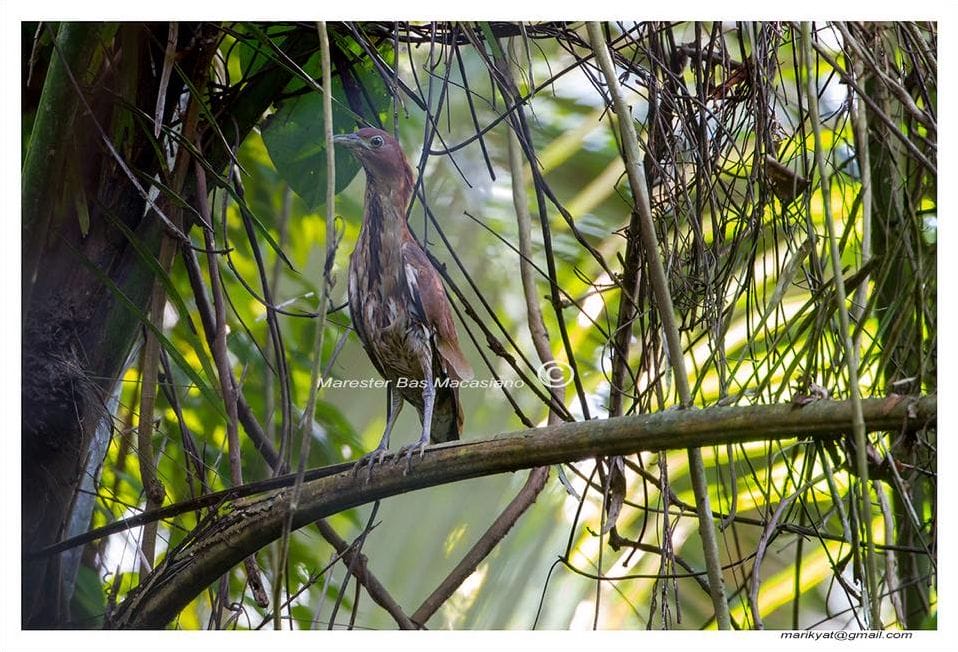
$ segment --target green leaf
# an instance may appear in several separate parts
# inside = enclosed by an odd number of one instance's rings
[[[71,157],[66,161],[64,175],[64,184],[67,190],[63,196],[64,200],[72,195],[75,213],[79,224],[81,236],[85,238],[88,234],[90,229],[90,214],[83,182],[77,167],[77,158]],[[74,145],[73,149],[75,150],[75,143],[71,143]]]
[[[276,113],[270,117],[262,130],[262,136],[270,156],[277,170],[297,195],[301,197],[311,210],[325,202],[326,182],[326,149],[324,132],[323,99],[319,93],[308,93],[283,103]],[[337,80],[334,84],[333,120],[335,133],[349,133],[353,122],[352,114],[341,107],[347,106],[344,92]],[[340,155],[336,161],[336,192],[340,191],[347,186],[359,171],[359,162],[353,157]]]
[[[325,126],[322,94],[312,88],[281,103],[274,114],[267,119],[261,131],[268,152],[278,172],[310,209],[314,209],[325,201],[326,172],[326,159]],[[388,108],[389,96],[383,80],[368,58],[362,58],[350,69],[363,88],[365,98],[379,114]],[[357,121],[355,114],[351,111],[340,76],[333,78],[333,133],[350,133]],[[350,155],[339,155],[336,160],[336,192],[343,190],[352,180],[360,169],[358,161]],[[319,77],[320,65],[319,55],[314,55],[303,67],[303,71],[315,79]],[[296,76],[285,89],[287,93],[301,93],[308,88],[303,79]],[[393,55],[391,51],[382,55],[388,62]]]
[[[326,431],[327,435],[325,439],[318,442],[316,447],[320,452],[324,453],[323,457],[312,461],[314,463],[328,464],[341,459],[340,447],[344,444],[348,445],[354,450],[361,450],[363,445],[362,439],[358,435],[350,422],[335,404],[321,400],[316,402],[314,418]]]
[[[487,43],[488,43],[492,51],[494,58],[499,61],[505,61],[506,59],[504,52],[502,50],[489,22],[480,22],[480,28]]]
[[[185,339],[189,342],[202,366],[204,372],[207,378],[214,379],[218,378],[214,371],[213,364],[204,348],[185,302],[169,275],[160,265],[156,258],[141,241],[134,232],[108,211],[104,211],[112,226],[121,232],[128,240],[143,262],[151,268],[156,279],[164,285],[167,298],[174,306],[180,318],[186,322],[184,333]]]
[[[90,217],[85,193],[82,188],[79,188],[74,198],[77,215],[82,236],[86,237],[89,232],[90,226]]]
[[[313,615],[312,611],[308,606],[302,605],[296,605],[291,608],[292,615],[296,622],[299,629],[302,630],[308,630],[313,629]]]
[[[236,50],[244,76],[248,78],[261,70],[271,61],[275,61],[277,57],[271,48],[257,40],[256,33],[264,34],[270,38],[276,46],[282,47],[286,38],[284,33],[289,31],[288,27],[282,24],[270,24],[263,26],[261,30],[252,30],[248,26],[240,24],[235,27],[237,34],[247,37],[237,39]]]
[[[77,573],[74,592],[72,598],[71,611],[77,625],[91,629],[101,626],[106,608],[106,600],[102,585],[96,571],[88,566],[80,566]]]

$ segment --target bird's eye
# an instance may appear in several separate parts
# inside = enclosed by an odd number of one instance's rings
[[[379,135],[371,137],[369,141],[370,145],[374,148],[380,148],[384,143],[384,139]]]

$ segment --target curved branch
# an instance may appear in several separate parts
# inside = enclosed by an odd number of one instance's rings
[[[479,477],[595,457],[763,440],[817,437],[840,437],[851,433],[851,404],[847,401],[821,401],[798,408],[790,404],[740,407],[718,407],[699,410],[672,410],[653,414],[570,423],[509,433],[484,441],[447,443],[429,448],[412,473],[405,475],[401,464],[377,466],[369,483],[354,477],[350,470],[304,483],[292,527],[298,528],[349,508],[410,491]],[[288,486],[261,497],[235,500],[200,528],[179,547],[171,551],[160,565],[120,604],[109,625],[116,628],[154,628],[164,626],[198,594],[237,563],[280,536],[292,490]],[[916,398],[895,397],[863,401],[862,405],[867,431],[919,429],[937,421],[937,395]]]

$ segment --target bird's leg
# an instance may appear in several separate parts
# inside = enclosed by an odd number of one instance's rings
[[[355,476],[363,466],[367,466],[367,474],[366,481],[368,482],[371,477],[373,466],[377,463],[382,464],[387,454],[391,430],[400,413],[403,406],[403,398],[390,381],[387,385],[387,421],[384,432],[379,444],[375,450],[363,456],[353,467],[353,475]]]
[[[395,464],[404,456],[406,460],[406,474],[411,470],[411,457],[413,452],[418,449],[420,460],[423,456],[425,447],[430,443],[431,428],[436,389],[433,380],[431,361],[423,364],[424,380],[423,396],[422,431],[421,437],[417,442],[403,446],[396,454]]]

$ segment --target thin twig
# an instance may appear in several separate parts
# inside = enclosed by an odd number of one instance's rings
[[[872,97],[862,89],[838,63],[830,53],[816,41],[812,41],[811,46],[832,68],[839,72],[843,81],[849,84],[863,101],[867,104],[874,114],[886,127],[889,133],[896,137],[905,147],[916,161],[922,164],[933,177],[938,177],[937,167],[935,163],[922,153],[907,135],[903,133],[899,125],[881,109]]]
[[[901,624],[907,623],[901,597],[898,592],[901,583],[901,579],[898,571],[897,552],[893,550],[884,550],[883,554],[885,559],[885,581],[896,616],[897,622]],[[896,541],[895,530],[895,522],[890,503],[885,493],[885,489],[880,482],[874,481],[873,484],[883,521],[884,535],[885,541]]]
[[[146,509],[150,511],[161,506],[166,492],[156,473],[152,443],[153,421],[159,365],[159,339],[153,329],[145,329],[142,377],[144,385],[142,389],[138,433],[138,455],[141,477],[147,498]],[[162,328],[166,296],[165,287],[158,277],[153,284],[148,311],[149,318],[156,328]],[[142,544],[141,573],[149,572],[153,562],[157,530],[156,523],[144,527]],[[191,158],[188,149],[180,147],[177,151],[172,177],[172,187],[179,195],[185,181]],[[189,141],[195,138],[198,126],[200,97],[194,92],[190,97],[183,121],[183,133]],[[171,268],[176,246],[170,234],[163,234],[157,260],[161,274],[168,275]],[[180,231],[182,226],[181,209],[175,208],[172,212],[171,222],[153,201],[149,200],[157,214],[168,223],[171,233],[177,234],[181,241],[187,239]],[[114,151],[101,127],[101,133],[108,146]],[[127,165],[117,156],[121,167]],[[136,181],[131,177],[135,185],[140,188]],[[81,95],[81,99],[86,106],[86,101]],[[203,92],[202,86],[196,93]]]
[[[275,438],[275,421],[273,417],[275,410],[275,379],[273,374],[266,373],[264,379],[265,424],[267,439],[271,441]],[[283,198],[282,207],[277,217],[277,224],[279,235],[277,242],[280,249],[284,248],[289,227],[289,222],[292,210],[293,191],[287,183],[282,192]],[[271,271],[270,286],[275,289],[279,287],[280,275],[283,268],[283,260],[282,256],[276,256]],[[272,340],[267,340],[265,348],[265,358],[272,357]],[[292,299],[277,307],[282,307],[296,300]]]
[[[377,579],[368,569],[365,557],[355,546],[356,544],[351,545],[341,538],[327,521],[321,519],[316,522],[316,527],[325,540],[330,543],[341,557],[349,570],[374,601],[391,615],[401,629],[417,629],[416,624],[404,613],[402,609]]]
[[[376,517],[381,503],[377,500],[373,504],[372,510],[365,526],[354,544],[354,548],[343,555],[349,555],[349,559],[347,563],[347,572],[342,584],[336,601],[333,607],[329,620],[328,629],[330,630],[334,629],[338,610],[343,600],[350,578],[354,574],[357,564],[363,559],[361,554],[362,548],[369,533],[374,526]]]
[[[272,340],[276,361],[276,371],[280,381],[282,424],[278,457],[282,468],[288,468],[288,459],[292,434],[292,402],[289,372],[283,338],[272,296],[272,290],[269,286],[269,280],[261,250],[255,235],[252,217],[245,204],[245,191],[239,175],[233,167],[231,173],[236,192],[241,200],[238,204],[247,238],[251,247],[262,287],[266,310],[268,331]]]
[[[204,229],[204,236],[207,252],[208,268],[213,301],[213,340],[211,348],[216,366],[221,391],[227,414],[226,426],[230,481],[233,486],[243,485],[241,449],[238,430],[238,392],[233,376],[228,354],[227,339],[226,306],[223,284],[217,259],[217,250],[214,228]],[[195,162],[196,196],[199,211],[207,224],[214,225],[209,203],[205,170],[198,160]],[[255,557],[251,555],[244,560],[248,581],[258,606],[265,607],[269,604],[264,590],[261,575]],[[197,151],[202,146],[197,142]]]
[[[762,533],[756,548],[748,597],[753,619],[754,626],[758,629],[764,629],[759,606],[758,595],[761,582],[761,565],[770,541],[777,531],[778,523],[782,515],[804,489],[799,489],[790,496],[780,502]]]
[[[137,432],[137,455],[141,480],[146,496],[145,510],[150,511],[161,507],[165,494],[165,489],[156,472],[156,462],[152,444],[154,409],[155,403],[159,353],[159,342],[149,329],[144,329],[145,340],[141,376],[143,383],[140,400],[139,421]],[[142,552],[140,567],[141,574],[147,574],[152,570],[157,532],[157,522],[144,526],[140,548]],[[157,282],[152,295],[150,314],[152,319],[162,323],[163,309],[165,299],[161,285]]]

